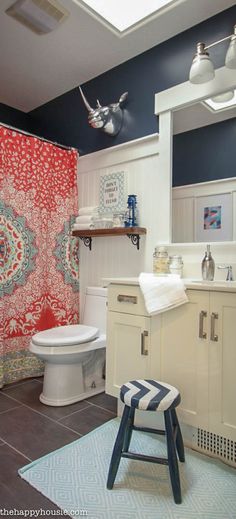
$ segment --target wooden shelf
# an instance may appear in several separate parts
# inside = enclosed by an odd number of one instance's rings
[[[85,246],[87,246],[91,251],[92,242],[92,238],[95,237],[124,236],[128,236],[131,240],[134,245],[139,249],[140,235],[146,235],[146,229],[141,227],[115,227],[113,228],[96,229],[74,230],[72,231],[72,235],[78,237],[83,241]]]

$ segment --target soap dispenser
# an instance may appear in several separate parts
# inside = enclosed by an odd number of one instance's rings
[[[210,246],[208,243],[207,247],[207,251],[206,249],[205,255],[202,261],[202,279],[205,280],[209,281],[213,281],[214,277],[215,268],[215,264],[210,251]]]

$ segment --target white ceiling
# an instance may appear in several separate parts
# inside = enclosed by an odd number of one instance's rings
[[[80,6],[78,0],[60,0],[61,4],[71,13],[68,19],[53,32],[39,36],[5,14],[5,10],[14,3],[14,0],[0,0],[0,69],[1,73],[0,90],[0,102],[22,111],[27,112],[39,106],[131,58],[212,16],[234,5],[236,0],[179,0],[168,8],[123,36],[118,36],[106,26]]]

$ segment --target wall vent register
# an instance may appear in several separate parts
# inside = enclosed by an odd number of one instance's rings
[[[206,452],[226,461],[232,465],[236,467],[236,442],[217,434],[198,428],[196,441],[197,445],[201,450]]]

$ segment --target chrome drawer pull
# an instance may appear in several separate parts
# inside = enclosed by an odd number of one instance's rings
[[[128,303],[137,304],[137,296],[125,295],[119,294],[117,297],[117,301],[119,302],[123,302]]]
[[[141,355],[147,356],[148,355],[148,351],[149,350],[145,349],[145,337],[148,337],[148,332],[149,331],[145,330],[141,333]]]
[[[211,317],[211,333],[210,337],[211,341],[217,342],[218,340],[218,335],[215,334],[215,320],[218,319],[218,313],[212,312]]]
[[[203,330],[203,326],[204,318],[207,317],[207,312],[205,311],[201,311],[199,315],[199,338],[206,339],[207,337],[206,331],[205,333]]]

